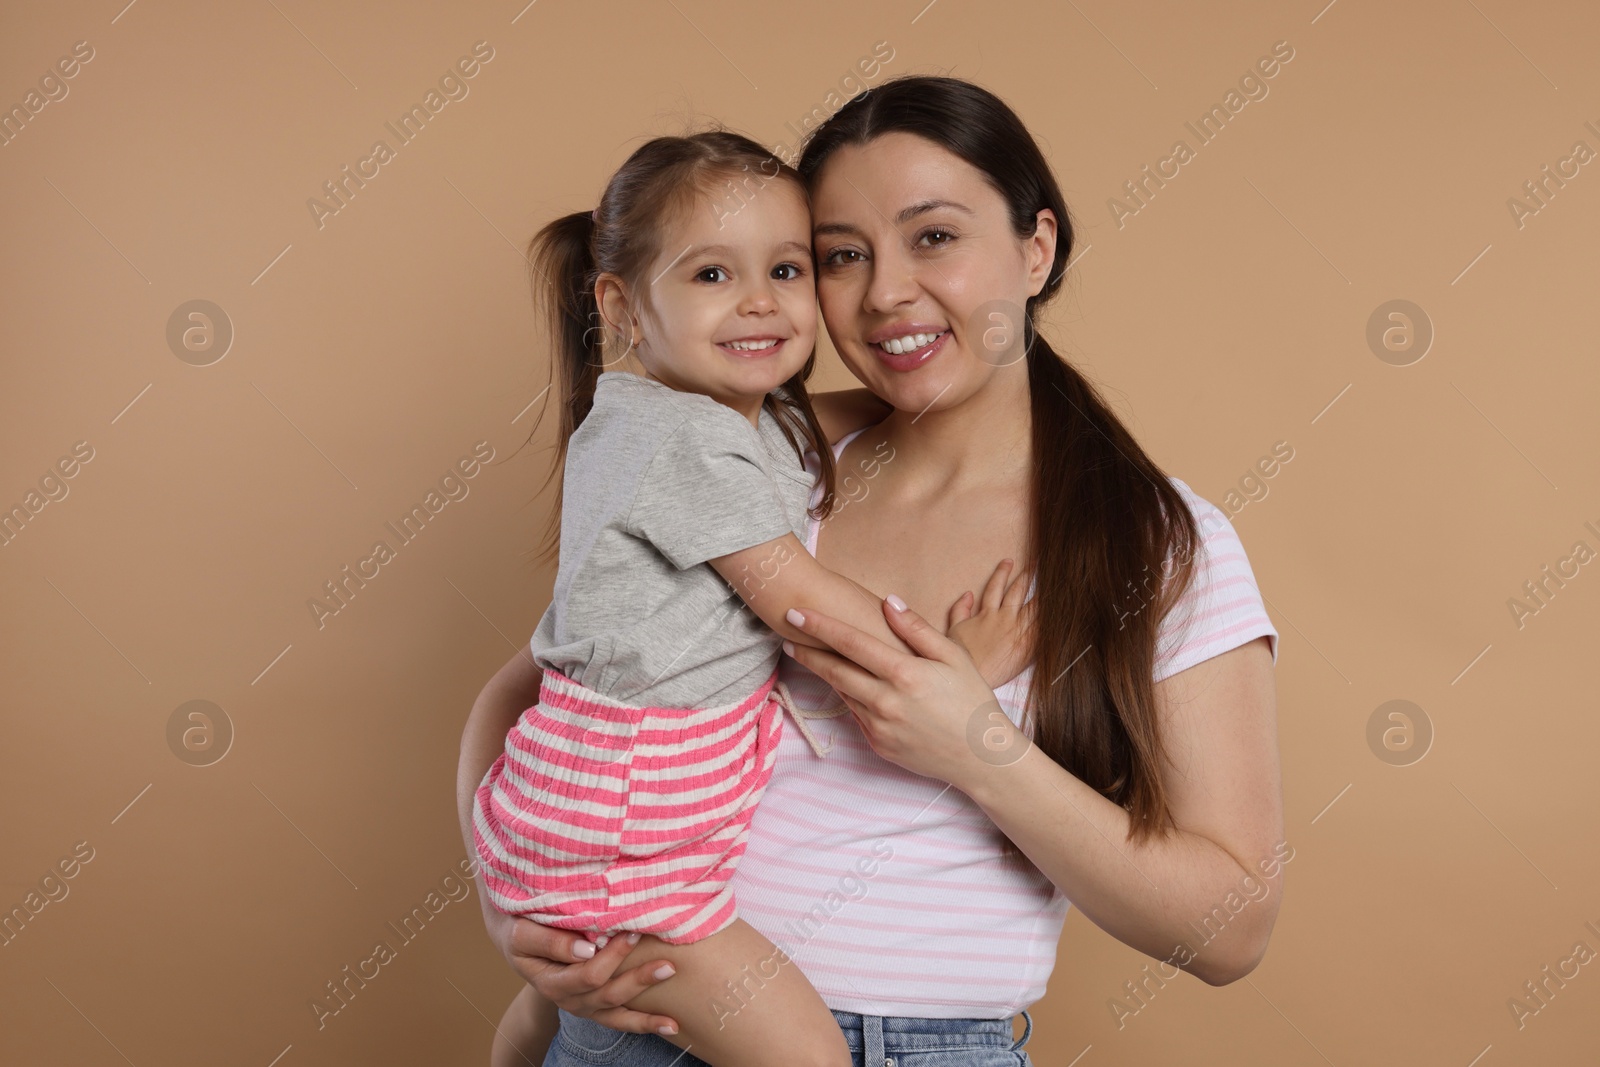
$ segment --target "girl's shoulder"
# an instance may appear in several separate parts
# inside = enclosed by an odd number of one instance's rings
[[[627,372],[606,371],[597,378],[593,407],[584,423],[595,417],[596,427],[624,433],[636,439],[670,436],[688,428],[700,431],[699,436],[720,439],[748,436],[753,428],[742,415],[708,396],[680,390]]]

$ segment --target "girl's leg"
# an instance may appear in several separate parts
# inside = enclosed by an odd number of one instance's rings
[[[524,986],[508,1007],[498,1027],[491,1049],[491,1067],[540,1067],[545,1058],[548,1048],[559,1028],[559,1018],[555,1006],[540,996],[532,986]]]
[[[837,1021],[795,963],[746,922],[739,920],[706,939],[689,944],[671,944],[646,934],[619,967],[619,971],[657,959],[669,959],[676,971],[671,980],[649,987],[627,1002],[631,1009],[672,1016],[679,1024],[680,1032],[663,1038],[715,1067],[851,1067],[852,1059]]]

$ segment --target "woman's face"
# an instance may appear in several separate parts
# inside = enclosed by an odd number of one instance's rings
[[[1004,375],[1025,374],[1021,316],[1027,299],[1041,291],[1048,279],[1055,248],[1055,218],[1049,209],[1040,210],[1036,235],[1018,239],[1011,230],[1005,201],[979,170],[934,142],[913,134],[894,132],[835,151],[820,171],[812,199],[818,297],[826,327],[843,361],[868,388],[899,410],[923,411],[953,408]]]

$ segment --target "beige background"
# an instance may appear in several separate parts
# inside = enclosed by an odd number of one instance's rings
[[[451,792],[458,737],[473,696],[537,623],[552,579],[528,554],[544,518],[545,434],[519,454],[548,375],[517,249],[552,215],[586,207],[639,139],[714,117],[775,146],[882,40],[894,50],[880,74],[950,73],[979,81],[1013,104],[1044,145],[1082,227],[1080,258],[1053,313],[1052,335],[1110,395],[1160,463],[1218,505],[1280,440],[1295,454],[1234,517],[1283,640],[1278,673],[1290,869],[1270,954],[1249,978],[1218,990],[1183,975],[1118,1026],[1108,1004],[1148,961],[1071,913],[1029,1050],[1039,1064],[1592,1064],[1600,1054],[1600,963],[1590,962],[1519,1029],[1507,1001],[1582,943],[1599,952],[1595,687],[1600,565],[1587,564],[1519,628],[1507,602],[1581,540],[1600,551],[1594,317],[1600,178],[1591,162],[1519,227],[1507,202],[1581,142],[1600,150],[1599,15],[1583,3],[1038,3],[604,3],[320,4],[112,1],[3,16],[0,102],[9,108],[82,39],[95,55],[0,153],[4,203],[0,505],[18,504],[80,440],[94,455],[0,553],[5,731],[0,757],[0,906],[15,908],[80,841],[94,856],[0,953],[0,1059],[9,1064],[479,1063],[516,980],[484,938],[474,899],[450,903],[321,1031],[309,1006],[463,859]],[[306,606],[481,440],[498,457],[324,627]],[[320,230],[306,205],[479,40],[495,57]],[[1160,157],[1280,39],[1295,57],[1137,213],[1118,227],[1106,202]],[[1419,304],[1437,334],[1424,359],[1395,367],[1367,346],[1368,317],[1394,298]],[[224,359],[195,367],[168,348],[167,320],[193,298],[217,303],[236,331]],[[220,705],[236,733],[223,760],[194,767],[168,747],[167,722],[190,699]],[[1381,760],[1366,738],[1374,710],[1396,698],[1415,702],[1435,733],[1426,757],[1403,767]],[[851,384],[830,350],[823,385]]]

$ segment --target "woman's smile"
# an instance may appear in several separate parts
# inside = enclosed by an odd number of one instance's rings
[[[899,372],[911,371],[924,365],[945,348],[950,331],[944,328],[912,323],[895,325],[876,331],[867,338],[867,347],[887,369]]]

